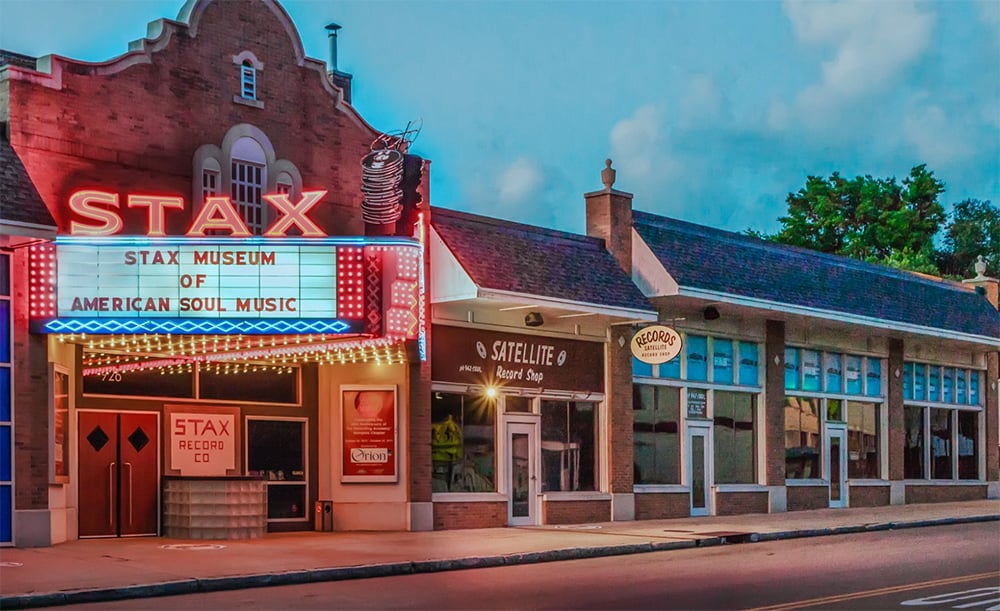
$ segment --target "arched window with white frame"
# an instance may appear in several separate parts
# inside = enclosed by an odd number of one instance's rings
[[[263,232],[267,220],[262,198],[267,181],[266,173],[267,161],[264,150],[258,142],[248,137],[242,137],[235,142],[231,151],[231,171],[230,176],[231,200],[237,211],[244,220],[251,233],[258,235]]]

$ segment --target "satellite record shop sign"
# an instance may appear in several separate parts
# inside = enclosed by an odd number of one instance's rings
[[[652,325],[639,330],[632,339],[631,346],[631,351],[634,357],[647,364],[663,364],[673,359],[680,353],[682,346],[682,339],[678,332],[672,328],[659,325]]]

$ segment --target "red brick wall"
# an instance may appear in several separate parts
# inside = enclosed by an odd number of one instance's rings
[[[766,323],[765,355],[766,371],[765,390],[766,396],[765,413],[766,480],[768,485],[779,486],[785,484],[785,426],[784,405],[785,391],[784,387],[785,363],[784,353],[785,341],[785,322],[769,320]]]
[[[998,379],[1000,372],[1000,352],[987,353],[987,378],[985,386],[986,424],[985,438],[986,458],[986,479],[993,482],[1000,480],[1000,446],[998,446],[998,428],[1000,428],[1000,413],[998,413],[1000,386]]]
[[[887,408],[888,412],[888,446],[889,480],[902,480],[904,476],[905,430],[903,398],[903,377],[894,375],[896,371],[903,372],[903,341],[891,338],[889,345],[888,369],[882,374],[888,378]]]
[[[16,510],[48,509],[49,453],[49,426],[47,337],[28,333],[28,248],[13,251],[11,284],[13,315],[13,366],[14,472],[14,504]]]
[[[867,507],[886,506],[890,504],[890,488],[887,486],[849,486],[849,503],[850,507]]]
[[[690,495],[686,493],[635,493],[635,508],[637,520],[688,517],[690,513]]]
[[[612,327],[611,341],[606,344],[605,351],[608,373],[607,405],[609,410],[610,480],[610,492],[615,493],[632,493],[634,478],[634,461],[632,367],[630,344],[633,335],[626,327]],[[624,348],[619,345],[619,336],[625,340]]]
[[[732,492],[728,493],[717,493],[715,498],[717,515],[736,515],[752,513],[767,513],[769,508],[769,494],[766,492]]]
[[[323,71],[297,65],[293,44],[280,19],[261,2],[236,1],[211,3],[200,18],[195,38],[185,26],[165,25],[166,48],[151,54],[151,63],[140,62],[112,74],[97,74],[114,68],[115,64],[101,68],[71,63],[63,64],[60,90],[10,78],[11,143],[20,155],[39,192],[64,230],[69,226],[64,210],[69,192],[84,187],[117,192],[182,194],[191,210],[193,152],[203,144],[221,146],[224,135],[236,124],[245,123],[259,127],[271,141],[277,158],[290,160],[301,173],[305,188],[325,188],[331,192],[309,215],[333,235],[363,235],[363,224],[358,211],[361,202],[359,162],[375,136],[347,107],[338,110],[335,97],[322,86]],[[232,102],[239,89],[239,70],[231,58],[247,49],[265,65],[258,77],[258,97],[264,109]],[[144,210],[123,208],[127,234],[145,231]],[[167,233],[183,233],[191,217],[175,211],[167,215]]]
[[[825,508],[829,506],[829,489],[825,486],[791,486],[787,488],[787,511],[793,511]]]
[[[952,502],[985,499],[988,488],[984,485],[946,485],[942,486],[924,485],[906,485],[905,500],[907,504],[918,503]]]
[[[606,522],[611,520],[611,501],[594,500],[596,501],[543,501],[543,524],[575,524],[599,522]]]
[[[435,502],[433,506],[434,522],[434,530],[502,527],[507,525],[507,502]]]

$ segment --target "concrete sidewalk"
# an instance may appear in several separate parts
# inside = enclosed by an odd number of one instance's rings
[[[1000,521],[1000,500],[983,500],[966,502],[849,509],[828,509],[785,513],[572,525],[423,532],[347,532],[270,534],[262,539],[247,541],[200,541],[154,538],[80,540],[47,548],[0,550],[0,608],[12,609],[246,588],[498,566],[691,548],[702,546],[985,521]]]

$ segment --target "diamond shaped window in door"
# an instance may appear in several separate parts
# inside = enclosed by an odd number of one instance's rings
[[[134,449],[138,452],[140,451],[149,443],[150,439],[140,427],[137,427],[127,439]]]
[[[108,442],[110,438],[103,430],[100,426],[96,426],[87,436],[86,438],[95,451],[99,452]]]

